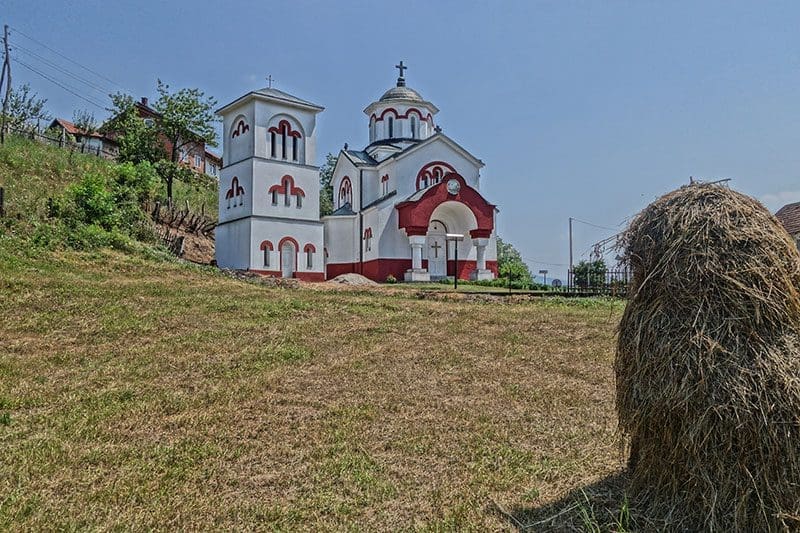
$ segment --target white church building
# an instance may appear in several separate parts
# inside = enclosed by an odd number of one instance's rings
[[[484,163],[440,131],[433,120],[439,109],[405,84],[403,62],[397,84],[363,110],[369,120],[369,144],[362,150],[341,150],[333,173],[333,214],[319,218],[319,168],[312,165],[316,158],[316,117],[324,108],[271,87],[250,92],[218,110],[223,119],[223,168],[220,175],[219,224],[216,230],[216,258],[218,267],[249,270],[269,275],[319,282],[344,273],[358,273],[381,283],[390,275],[401,281],[425,281],[457,275],[461,279],[493,279],[497,273],[495,221],[497,209],[480,194],[480,171]]]

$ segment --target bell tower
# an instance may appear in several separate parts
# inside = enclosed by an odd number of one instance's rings
[[[269,275],[314,280],[324,280],[324,250],[322,224],[319,219],[319,169],[314,164],[316,157],[316,117],[324,108],[269,86],[246,94],[216,111],[223,118],[223,167],[220,174],[219,195],[219,224],[216,231],[216,256],[219,267],[252,270]]]

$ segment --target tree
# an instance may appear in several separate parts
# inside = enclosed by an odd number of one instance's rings
[[[123,162],[130,162],[136,164],[145,161],[154,164],[166,158],[166,153],[159,139],[158,132],[155,127],[148,126],[139,115],[135,107],[133,98],[124,94],[118,93],[111,96],[113,106],[111,119],[103,126],[103,130],[114,134],[119,150],[118,161]]]
[[[31,91],[30,85],[26,83],[17,89],[12,89],[9,96],[9,101],[6,115],[4,118],[5,125],[13,129],[22,130],[33,127],[33,121],[46,120],[50,120],[51,116],[44,109],[47,99],[38,98],[37,93]]]
[[[86,133],[82,137],[82,151],[85,146],[90,135],[96,133],[98,129],[98,125],[94,116],[94,114],[86,110],[77,110],[73,112],[73,123],[79,131]]]
[[[587,261],[583,260],[573,267],[573,282],[576,286],[584,288],[589,287],[602,287],[605,283],[605,276],[607,269],[606,265],[603,259],[599,259],[594,261]]]
[[[320,196],[319,200],[320,208],[320,216],[330,215],[333,211],[333,188],[332,186],[333,172],[338,158],[329,152],[326,157],[326,162],[320,168]]]
[[[211,146],[217,146],[217,135],[213,124],[217,121],[213,111],[217,101],[212,97],[205,97],[204,93],[198,89],[181,89],[175,92],[170,92],[170,87],[159,79],[157,89],[159,96],[154,108],[161,116],[154,126],[158,131],[171,145],[171,162],[175,164],[179,162],[181,149],[201,143]],[[163,176],[167,182],[167,195],[168,201],[172,202],[172,189],[174,173],[170,172]]]
[[[511,244],[504,241],[498,237],[497,240],[497,251],[498,271],[499,277],[508,279],[511,282],[519,282],[520,284],[530,286],[533,282],[533,277],[528,266],[523,260],[518,250]]]

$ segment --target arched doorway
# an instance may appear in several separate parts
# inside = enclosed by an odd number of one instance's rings
[[[297,251],[294,244],[292,242],[287,240],[281,246],[280,252],[281,254],[281,277],[286,278],[293,278],[296,270],[296,263]]]
[[[444,223],[438,220],[432,220],[429,226],[427,237],[427,245],[428,271],[431,279],[439,279],[447,276],[447,243],[446,238],[447,228]]]

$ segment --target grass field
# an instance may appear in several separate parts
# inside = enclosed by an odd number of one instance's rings
[[[621,460],[613,403],[612,352],[620,303],[551,301],[499,304],[418,299],[413,289],[333,291],[320,288],[281,289],[235,280],[204,269],[114,252],[32,254],[0,241],[0,448],[0,529],[172,529],[176,528],[425,530],[508,529],[558,513],[558,498],[619,473]],[[588,503],[577,510],[591,522],[594,511]],[[548,524],[568,521],[565,515]]]

